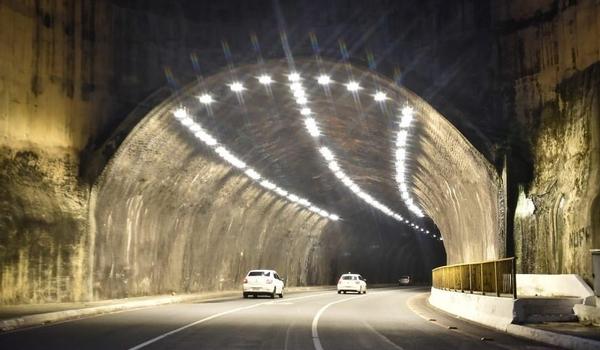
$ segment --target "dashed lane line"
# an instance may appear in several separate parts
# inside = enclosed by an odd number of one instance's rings
[[[320,318],[325,311],[331,306],[340,303],[346,302],[360,298],[364,298],[367,296],[356,296],[351,298],[340,300],[335,301],[327,304],[320,309],[317,313],[313,319],[311,328],[312,334],[313,343],[316,350],[324,350],[320,340],[318,333],[318,323]],[[377,295],[387,293],[389,292],[377,292],[375,293],[370,293],[369,296]]]

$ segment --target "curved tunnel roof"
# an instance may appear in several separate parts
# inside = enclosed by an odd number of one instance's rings
[[[248,166],[282,188],[305,198],[320,208],[340,216],[344,224],[360,223],[365,216],[381,215],[396,225],[399,232],[424,233],[406,225],[405,219],[427,228],[431,227],[408,210],[402,197],[396,177],[396,140],[400,127],[402,108],[409,105],[415,111],[406,143],[405,182],[415,203],[439,227],[450,263],[496,258],[504,255],[503,194],[501,181],[493,168],[484,158],[451,124],[424,101],[409,91],[370,71],[345,64],[298,60],[293,68],[284,60],[229,69],[193,83],[151,111],[130,133],[104,171],[96,189],[97,208],[121,196],[131,210],[133,195],[150,187],[159,192],[171,187],[172,194],[154,193],[179,211],[199,203],[195,192],[207,191],[215,195],[202,197],[204,210],[214,210],[213,206],[225,196],[234,201],[237,196],[245,196],[244,203],[255,203],[259,197],[272,195],[280,209],[300,213],[302,225],[326,225],[331,221],[271,193],[220,158],[211,148],[201,142],[174,117],[175,110],[182,108],[201,126]],[[403,217],[400,221],[383,214],[351,191],[330,168],[318,149],[323,146],[329,147],[340,167],[356,185],[395,213]],[[308,99],[310,111],[322,134],[317,138],[312,136],[305,126],[302,110],[290,89],[290,72],[299,72]],[[97,231],[116,214],[96,209]],[[314,77],[326,73],[333,81],[328,86],[320,85]],[[266,73],[274,80],[270,85],[261,84],[256,77]],[[269,212],[268,222],[272,224],[281,218],[281,212]],[[351,92],[346,85],[351,80],[361,84],[357,91]],[[232,82],[240,82],[245,90],[237,93],[231,90]],[[204,104],[197,98],[208,93],[215,102]],[[375,92],[384,92],[387,99],[382,102],[375,101]],[[157,186],[168,182],[170,187]],[[262,215],[258,208],[255,215]]]

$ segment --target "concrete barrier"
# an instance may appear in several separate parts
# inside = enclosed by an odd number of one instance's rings
[[[517,290],[518,297],[529,296],[552,297],[576,297],[584,299],[584,304],[589,305],[595,302],[594,292],[579,275],[571,274],[516,274]]]
[[[430,304],[442,310],[469,320],[486,325],[499,330],[506,331],[508,325],[512,323],[515,317],[514,307],[514,300],[511,298],[504,298],[492,296],[484,296],[480,295],[446,291],[434,288],[431,288],[431,294],[429,300]]]

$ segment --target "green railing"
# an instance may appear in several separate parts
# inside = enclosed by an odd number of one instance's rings
[[[516,289],[516,280],[515,257],[490,261],[451,265],[439,267],[432,271],[432,275],[433,287],[438,289],[469,293],[491,294],[499,297],[502,296],[517,298]]]

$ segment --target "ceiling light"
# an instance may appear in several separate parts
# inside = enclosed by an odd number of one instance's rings
[[[245,171],[245,172],[248,176],[254,180],[258,180],[261,177],[259,173],[258,173],[253,169],[250,168]]]
[[[293,72],[288,75],[288,80],[292,82],[297,82],[301,80],[299,73],[295,72]]]
[[[290,89],[293,91],[303,90],[303,87],[301,83],[299,82],[295,82],[290,84]]]
[[[273,81],[271,77],[268,75],[264,74],[258,77],[259,84],[260,83],[264,85],[268,85],[272,83]]]
[[[320,135],[320,131],[316,122],[314,118],[308,117],[304,119],[304,121],[305,125],[310,135],[314,137],[318,137]]]
[[[300,96],[302,97],[297,97],[296,100],[297,104],[301,105],[305,105],[308,102],[306,97],[304,96]]]
[[[302,115],[307,116],[311,114],[312,113],[310,108],[306,107],[305,107],[301,109],[300,112]]]
[[[324,146],[322,148],[321,146],[319,150],[320,152],[326,160],[330,161],[334,159],[334,156],[330,149]]]
[[[173,112],[174,116],[178,119],[182,119],[186,117],[187,117],[187,113],[185,109],[181,108],[178,108]]]
[[[361,88],[358,82],[354,81],[351,81],[346,84],[346,86],[348,91],[355,92],[361,89]]]
[[[331,79],[330,76],[323,74],[319,76],[318,75],[317,80],[318,84],[323,85],[327,85],[331,83]]]
[[[198,100],[199,98],[200,103],[208,105],[214,102],[214,101],[211,95],[207,94],[202,94],[204,95],[199,96]]]
[[[270,190],[276,189],[275,188],[276,186],[271,182],[267,180],[264,180],[260,182],[260,185]]]
[[[378,102],[382,102],[388,99],[386,93],[382,92],[383,91],[379,91],[374,94],[374,100]]]
[[[339,166],[335,160],[331,160],[328,165],[330,169],[334,172],[338,172],[340,171],[340,167]]]
[[[237,81],[235,81],[229,85],[231,90],[232,91],[237,93],[241,92],[245,89],[242,83]]]

